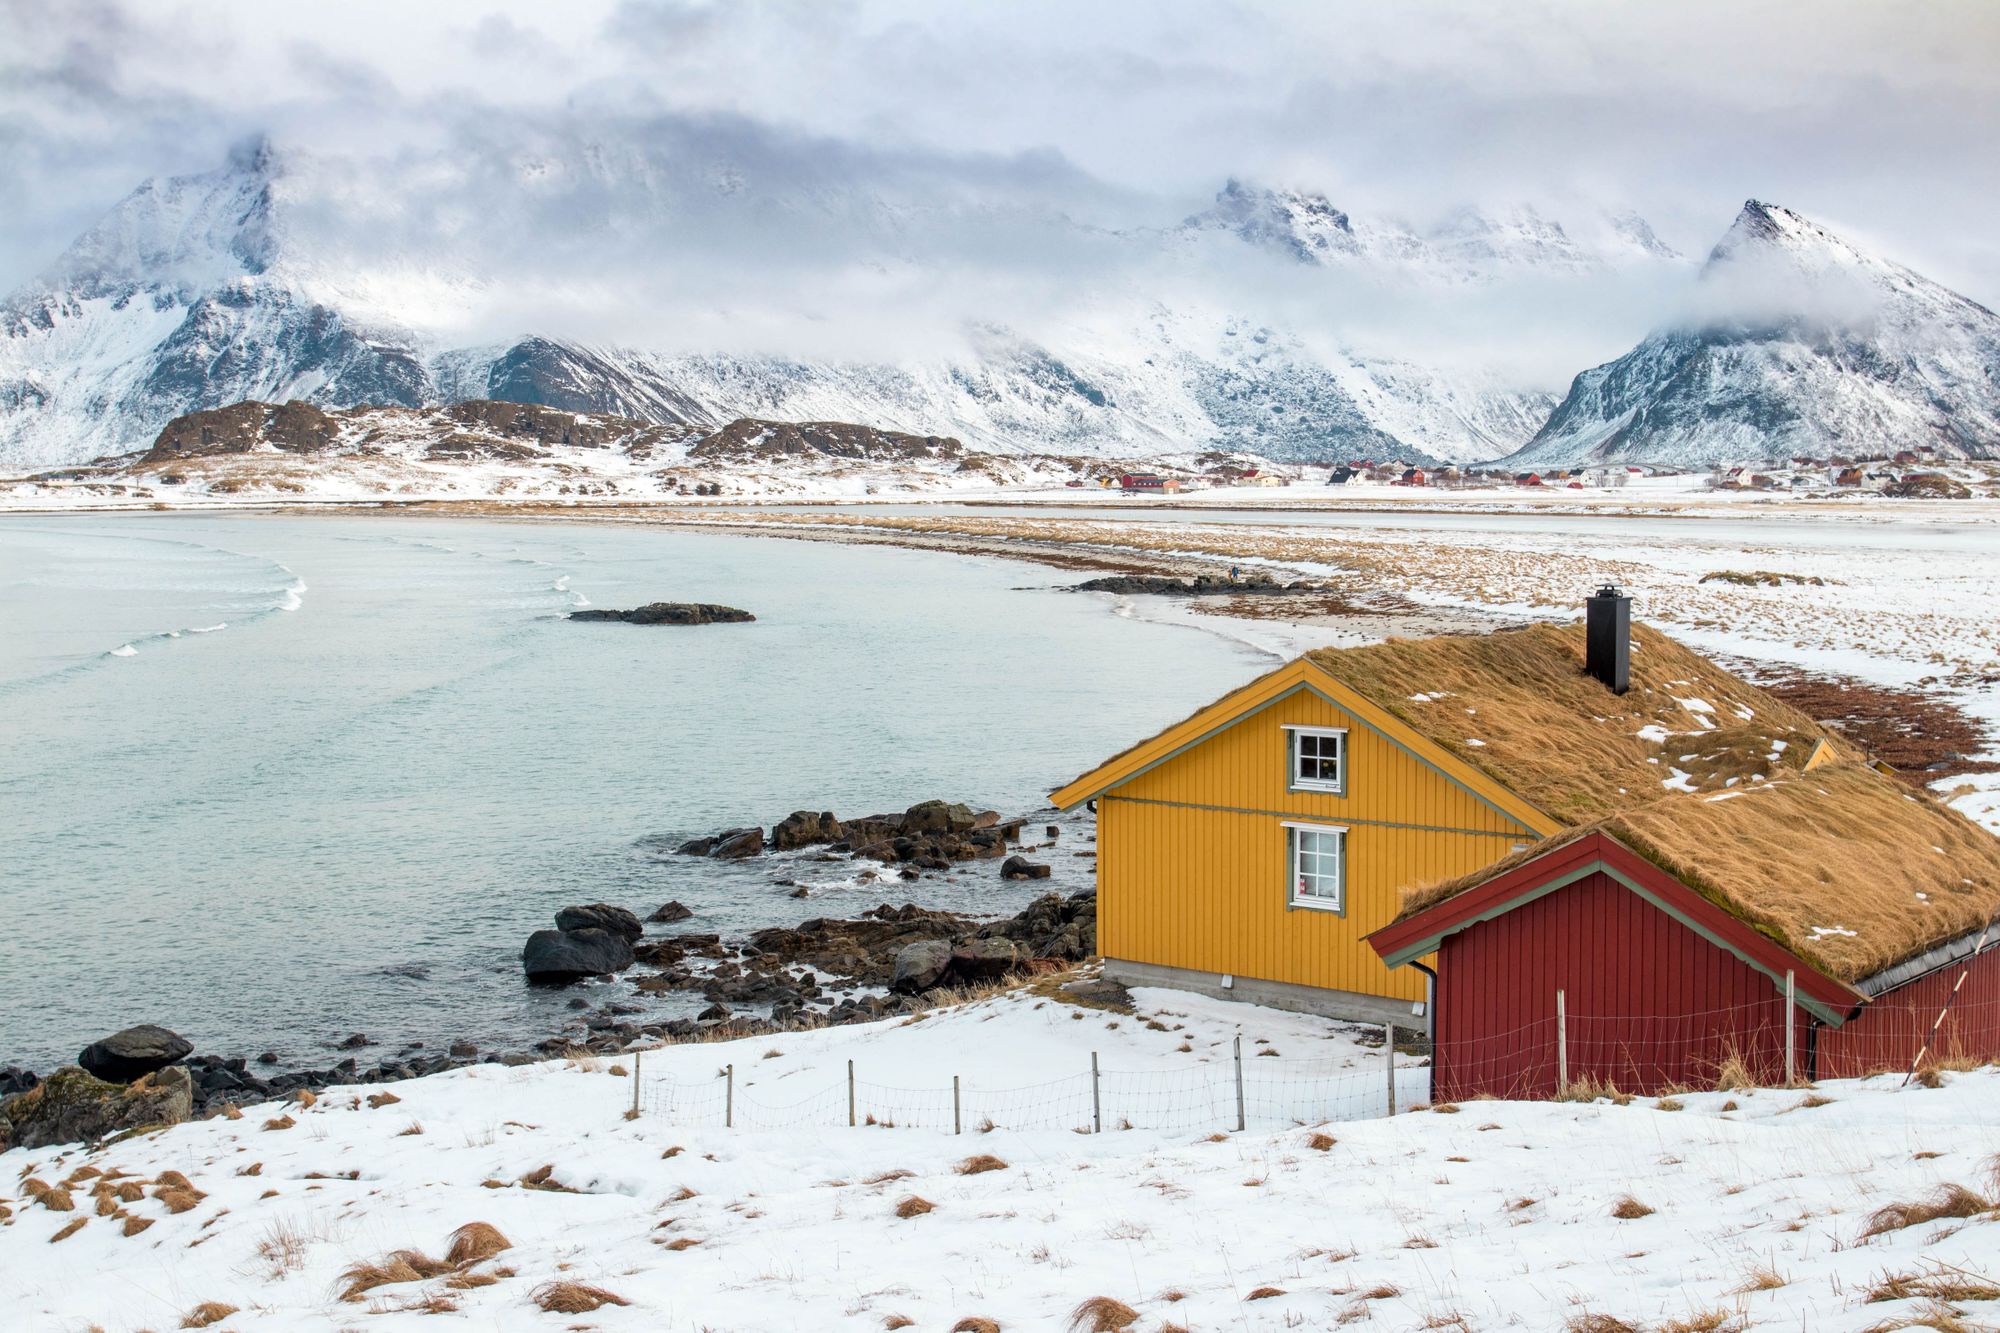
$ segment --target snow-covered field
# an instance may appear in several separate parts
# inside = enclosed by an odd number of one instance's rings
[[[651,1103],[655,1080],[712,1081],[730,1063],[745,1094],[844,1084],[847,1060],[881,1083],[934,1088],[953,1071],[991,1087],[1064,1075],[1097,1050],[1107,1071],[1223,1064],[1239,1034],[1250,1065],[1352,1061],[1358,1076],[1380,1071],[1382,1057],[1337,1023],[1144,990],[1129,1016],[1022,991],[872,1026],[646,1052],[647,1111],[632,1119],[631,1059],[466,1069],[384,1088],[333,1089],[312,1106],[265,1107],[96,1149],[0,1154],[0,1184],[14,1215],[0,1231],[0,1298],[18,1330],[169,1330],[205,1301],[239,1307],[216,1328],[325,1330],[406,1328],[732,1330],[945,1329],[972,1315],[1011,1330],[1062,1328],[1083,1299],[1108,1295],[1139,1312],[1135,1329],[1554,1329],[1593,1313],[1645,1328],[1865,1330],[1930,1308],[1925,1300],[1869,1301],[1892,1275],[2000,1279],[2000,1218],[1992,1211],[1865,1236],[1871,1212],[1955,1184],[1990,1197],[2000,1136],[2000,1072],[1947,1075],[1944,1087],[1897,1089],[1895,1078],[1613,1104],[1481,1102],[1327,1125],[1252,1125],[1248,1131],[937,1129],[829,1124],[764,1130],[676,1124]],[[485,1261],[341,1298],[344,1271],[410,1248],[441,1259],[454,1229],[476,1220],[496,1226],[512,1246]],[[552,1281],[584,1282],[630,1302],[576,1314],[543,1313],[533,1296]],[[190,1193],[97,1206],[90,1191],[105,1176],[151,1183],[170,1170],[187,1177]],[[27,1180],[71,1184],[74,1211],[54,1211],[28,1198]],[[1973,1319],[2000,1316],[2000,1303],[1956,1300]],[[1006,1163],[971,1175],[958,1168],[977,1153]],[[1651,1212],[1614,1217],[1627,1197]]]

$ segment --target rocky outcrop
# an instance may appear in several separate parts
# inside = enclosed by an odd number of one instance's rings
[[[672,924],[692,918],[694,914],[693,910],[676,900],[672,900],[658,908],[648,919],[651,923]]]
[[[794,850],[801,847],[834,842],[846,836],[843,826],[832,812],[802,811],[794,812],[772,827],[770,839],[770,846],[776,850]]]
[[[694,625],[753,622],[756,618],[751,612],[718,604],[657,602],[631,609],[588,608],[571,611],[567,618],[573,621],[611,621],[641,625]]]
[[[602,929],[631,941],[639,940],[644,935],[644,926],[634,914],[622,908],[602,903],[566,907],[557,912],[555,919],[557,930],[565,932],[574,932],[593,928]]]
[[[906,945],[897,952],[892,965],[890,989],[898,994],[915,994],[934,987],[942,980],[952,961],[953,949],[948,940],[928,939]]]
[[[79,1067],[67,1066],[54,1071],[36,1087],[0,1103],[0,1116],[6,1119],[15,1147],[34,1148],[63,1143],[96,1141],[124,1131],[168,1126],[189,1120],[193,1109],[192,1081],[186,1068],[165,1068],[145,1075],[128,1084],[98,1079]]]
[[[1031,862],[1022,856],[1016,855],[1007,858],[1001,868],[1002,878],[1010,880],[1045,879],[1051,876],[1051,867],[1045,864]]]
[[[1198,596],[1221,594],[1248,595],[1286,595],[1316,593],[1328,591],[1324,586],[1300,581],[1283,583],[1264,575],[1236,578],[1202,574],[1188,578],[1167,576],[1121,574],[1098,577],[1073,586],[1071,591],[1104,592],[1127,595]]]
[[[592,927],[579,930],[539,930],[530,936],[522,952],[523,967],[529,981],[542,984],[566,984],[586,978],[619,972],[633,965],[635,957],[631,942],[624,936],[609,930]]]
[[[88,1045],[79,1054],[77,1065],[94,1077],[108,1082],[127,1083],[182,1060],[192,1052],[192,1044],[179,1035],[163,1027],[151,1024],[141,1024],[117,1032]]]
[[[722,859],[738,859],[759,855],[764,849],[764,836],[761,826],[726,830],[711,837],[697,838],[681,845],[677,850],[681,854],[712,857]]]

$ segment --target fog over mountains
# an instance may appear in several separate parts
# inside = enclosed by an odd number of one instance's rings
[[[706,123],[654,121],[643,135],[565,135],[394,157],[294,152],[257,139],[212,171],[145,182],[0,309],[0,461],[55,464],[144,448],[173,416],[248,399],[419,406],[490,398],[711,428],[741,417],[841,422],[958,439],[979,450],[1137,457],[1214,447],[1302,461],[1364,456],[1555,465],[1602,457],[1686,465],[1923,444],[1983,456],[2000,451],[2000,328],[1990,312],[1779,207],[1751,203],[1699,271],[1631,212],[1461,208],[1430,224],[1350,215],[1322,196],[1231,180],[1191,216],[1090,178],[1057,158],[896,155]],[[1576,374],[1645,330],[1661,327],[1619,360]]]

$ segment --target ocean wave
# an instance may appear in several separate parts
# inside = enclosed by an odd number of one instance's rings
[[[285,611],[294,611],[301,608],[302,602],[300,595],[308,589],[306,583],[295,576],[293,583],[283,590],[277,609]]]
[[[135,656],[138,651],[134,644],[128,642],[108,651],[108,656],[117,657],[128,657]]]
[[[227,621],[210,626],[189,628],[187,632],[193,634],[204,634],[222,631],[229,627]]]

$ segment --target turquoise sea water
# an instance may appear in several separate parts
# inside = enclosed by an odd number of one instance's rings
[[[801,903],[771,884],[771,870],[658,856],[656,845],[806,807],[864,814],[936,795],[1029,812],[1053,786],[1269,665],[1220,637],[1111,616],[1102,599],[1047,590],[1064,576],[1035,566],[927,553],[621,527],[334,516],[107,515],[0,520],[0,1062],[45,1068],[116,1026],[161,1021],[221,1054],[276,1049],[288,1063],[326,1063],[331,1041],[359,1029],[392,1049],[409,1040],[519,1046],[556,1030],[567,998],[523,986],[519,944],[562,904],[604,900],[644,912],[673,897],[701,910],[691,928],[735,931],[908,899],[994,912],[1017,908],[1027,892],[987,877],[827,891]],[[684,628],[567,623],[572,605],[623,606],[654,600],[714,600],[753,610],[757,624]]]

